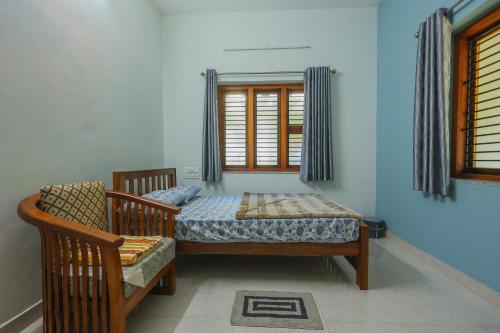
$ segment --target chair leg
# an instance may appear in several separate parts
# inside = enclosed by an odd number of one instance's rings
[[[110,321],[110,333],[125,333],[126,331],[126,320],[125,316],[121,316],[115,321]]]

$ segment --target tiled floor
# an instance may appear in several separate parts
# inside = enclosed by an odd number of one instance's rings
[[[188,256],[179,258],[178,269],[178,286],[176,296],[148,296],[130,315],[127,322],[128,332],[146,333],[153,332],[201,332],[205,333],[246,332],[308,332],[300,330],[236,327],[231,326],[229,321],[235,291],[240,289],[290,291],[304,291],[313,293],[324,324],[324,332],[341,333],[354,332],[358,333],[451,332],[455,333],[500,332],[500,309],[492,306],[457,285],[416,259],[410,257],[403,260],[386,251],[377,242],[371,242],[370,291],[359,291],[352,281],[355,273],[342,261],[323,258],[272,257],[254,256]]]

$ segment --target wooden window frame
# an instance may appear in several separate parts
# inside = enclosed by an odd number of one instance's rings
[[[469,26],[455,35],[454,42],[455,51],[454,68],[454,80],[453,85],[454,89],[452,115],[452,145],[451,158],[452,166],[451,175],[455,178],[493,181],[500,182],[500,169],[472,168],[466,169],[466,133],[461,129],[466,127],[467,121],[465,110],[467,109],[468,86],[465,83],[469,80],[468,63],[468,59],[469,41],[500,22],[500,9],[497,8],[477,20]]]
[[[301,170],[299,166],[292,166],[288,165],[288,136],[290,127],[294,131],[298,131],[298,126],[302,134],[302,126],[298,125],[289,126],[288,119],[288,93],[291,91],[303,91],[303,83],[265,84],[253,84],[247,83],[245,84],[218,85],[218,110],[219,138],[222,166],[223,172],[266,173],[297,173]],[[256,119],[255,105],[256,101],[256,92],[261,92],[263,91],[274,91],[279,92],[278,105],[279,114],[278,119],[278,164],[276,167],[272,166],[256,166],[256,137],[255,133]],[[225,140],[224,136],[225,116],[225,100],[224,96],[226,91],[238,91],[245,92],[247,96],[246,141],[246,166],[225,166]]]
[[[282,158],[283,154],[282,147],[282,134],[283,130],[282,125],[282,114],[283,110],[282,106],[283,102],[281,96],[281,89],[271,88],[267,89],[257,88],[253,88],[253,103],[254,107],[253,114],[253,127],[254,131],[252,132],[253,136],[253,141],[252,142],[254,149],[254,168],[258,170],[265,169],[272,169],[281,168]],[[275,93],[278,95],[277,102],[278,113],[277,126],[278,133],[277,142],[277,160],[277,166],[267,165],[256,165],[257,153],[256,149],[257,145],[257,135],[255,135],[255,131],[257,122],[257,113],[255,109],[255,105],[257,105],[257,93]]]
[[[285,139],[287,147],[287,159],[286,157],[287,168],[292,169],[290,170],[300,171],[300,167],[298,166],[293,166],[289,165],[288,151],[289,141],[288,135],[291,134],[302,134],[303,132],[303,125],[290,125],[289,120],[289,113],[288,115],[289,107],[289,94],[293,92],[302,91],[303,91],[303,85],[301,85],[302,87],[301,89],[291,88],[286,88],[285,97],[286,95],[286,116],[285,114],[286,120],[286,134]]]

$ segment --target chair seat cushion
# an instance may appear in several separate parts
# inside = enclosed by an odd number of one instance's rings
[[[170,238],[164,238],[160,246],[159,246],[137,263],[129,266],[123,266],[124,294],[126,298],[130,297],[139,288],[146,287],[159,272],[175,258],[175,240]]]
[[[133,265],[126,266],[122,266],[123,278],[123,287],[124,297],[127,298],[134,294],[139,288],[143,288],[147,286],[157,274],[175,258],[175,240],[170,238],[163,238],[159,246],[148,254],[140,261]],[[88,278],[88,289],[91,298],[92,296],[92,284],[93,278]],[[70,292],[73,293],[73,279],[70,278]],[[80,287],[80,293],[82,290],[82,278],[79,279]],[[69,270],[69,275],[72,276],[73,269],[71,266]],[[89,269],[89,276],[92,276],[92,265]],[[82,270],[82,266],[79,267],[80,276],[81,278]],[[101,291],[99,287],[99,298],[101,295]],[[101,278],[101,273],[99,273],[99,281]]]
[[[121,235],[124,239],[124,243],[118,248],[122,267],[123,266],[128,266],[136,264],[156,249],[163,243],[164,237],[160,236],[135,236]],[[88,262],[92,262],[92,252],[90,248],[88,248],[87,258]],[[82,261],[82,254],[83,253],[79,252],[79,256],[80,264]],[[99,264],[101,264],[101,258],[97,258],[99,259]]]

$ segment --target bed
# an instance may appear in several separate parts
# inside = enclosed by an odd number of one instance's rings
[[[183,253],[214,254],[294,255],[299,256],[344,256],[356,271],[356,282],[360,290],[368,290],[368,228],[363,222],[349,217],[290,219],[234,219],[242,199],[242,195],[222,196],[213,196],[197,197],[182,206],[182,210],[175,218],[176,251]],[[113,173],[113,190],[122,192],[139,195],[176,186],[176,168],[165,168],[161,169],[130,171],[118,171]]]

